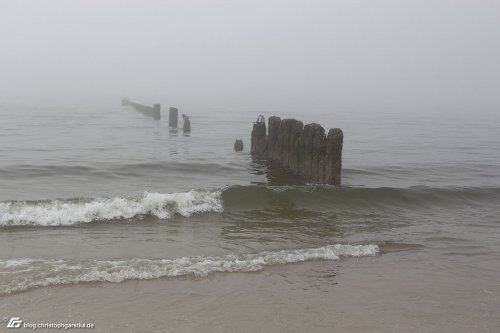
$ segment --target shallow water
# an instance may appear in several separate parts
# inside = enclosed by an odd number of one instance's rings
[[[253,297],[256,302],[268,292],[280,294],[280,302],[287,302],[275,279],[266,277],[272,272],[294,282],[306,273],[305,283],[328,287],[325,292],[342,298],[347,296],[337,290],[343,286],[356,293],[356,286],[340,277],[343,273],[364,284],[360,293],[369,299],[385,291],[392,298],[397,293],[384,281],[368,284],[361,275],[380,274],[380,269],[389,274],[394,287],[402,293],[407,289],[439,305],[436,295],[443,293],[443,305],[462,302],[465,296],[471,298],[467,307],[440,312],[442,321],[426,327],[426,301],[413,299],[385,302],[379,307],[361,309],[367,313],[377,312],[384,324],[372,326],[373,330],[392,327],[387,312],[415,302],[416,318],[399,323],[402,331],[444,331],[441,325],[456,315],[455,311],[468,311],[472,321],[466,331],[494,332],[499,324],[497,316],[481,317],[487,307],[489,313],[500,308],[498,298],[483,295],[499,295],[500,257],[500,193],[499,118],[494,115],[400,115],[385,113],[325,112],[251,112],[190,110],[192,132],[189,136],[169,129],[166,114],[159,122],[122,106],[60,108],[3,107],[0,112],[0,312],[13,305],[22,310],[31,294],[47,289],[54,297],[51,304],[69,304],[65,294],[77,294],[90,283],[106,286],[107,281],[126,287],[129,280],[145,280],[141,287],[149,290],[182,284],[178,280],[187,279],[191,287],[207,278],[234,275],[230,280],[236,286],[254,276],[260,289]],[[306,122],[316,121],[327,127],[341,127],[344,132],[343,170],[342,187],[308,185],[298,178],[263,161],[253,161],[249,153],[251,124],[259,113],[295,117]],[[314,316],[291,305],[286,315],[290,318],[300,315],[314,328]],[[235,138],[242,138],[246,147],[242,153],[235,153],[231,148]],[[328,265],[333,273],[325,280],[323,269],[307,273],[306,267],[321,267]],[[214,282],[213,297],[228,301],[219,283]],[[239,326],[228,319],[226,331]],[[30,307],[24,316],[35,315],[37,309]],[[120,302],[118,295],[110,291],[108,296]],[[317,330],[334,327],[330,321]],[[352,315],[348,325],[339,327],[355,327]],[[188,305],[196,299],[185,294]],[[231,301],[235,309],[245,304]],[[92,309],[80,308],[90,317]],[[196,315],[207,319],[201,308]],[[116,321],[105,327],[120,327]],[[318,296],[311,292],[311,303]]]

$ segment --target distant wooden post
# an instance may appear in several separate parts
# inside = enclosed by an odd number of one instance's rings
[[[236,152],[244,150],[243,149],[243,141],[240,139],[236,139],[234,145],[234,149]]]
[[[178,109],[174,107],[170,107],[169,110],[169,126],[177,128],[178,126]]]
[[[161,105],[159,104],[154,104],[153,107],[153,116],[155,120],[160,120],[161,118]]]
[[[186,133],[186,134],[191,132],[191,129],[190,120],[188,116],[184,114],[182,114],[182,116],[184,120],[183,128],[183,132]]]

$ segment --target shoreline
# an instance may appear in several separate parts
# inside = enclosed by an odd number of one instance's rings
[[[494,276],[481,280],[482,285],[476,284],[466,272],[458,276],[453,272],[441,271],[426,261],[427,251],[404,251],[384,254],[379,257],[347,258],[336,261],[317,261],[270,267],[261,272],[215,274],[207,278],[165,278],[154,280],[134,280],[121,283],[98,283],[39,288],[0,298],[0,313],[9,317],[16,316],[30,322],[93,322],[97,327],[90,332],[105,332],[117,330],[124,332],[305,332],[496,332],[500,327],[500,319],[493,314],[500,312],[500,287],[494,284]],[[443,276],[448,274],[456,276],[452,281]]]

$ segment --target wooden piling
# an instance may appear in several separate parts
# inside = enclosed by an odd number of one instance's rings
[[[265,121],[258,121],[254,123],[253,128],[251,135],[251,153],[255,155],[260,157],[267,158],[267,143],[266,128]]]
[[[184,114],[182,114],[182,118],[184,119],[183,130],[184,134],[185,132],[186,134],[191,132],[191,129],[190,120],[188,116]]]
[[[328,183],[337,184],[341,184],[342,155],[343,141],[343,131],[339,128],[330,129],[327,138],[326,151],[325,178]]]
[[[153,107],[153,116],[155,120],[160,120],[161,118],[161,105],[159,104],[154,104]]]
[[[278,148],[278,133],[281,121],[281,118],[273,116],[270,116],[268,122],[269,127],[268,144],[269,158],[273,159],[274,160],[278,160],[279,158],[279,154],[280,148]]]
[[[234,149],[237,153],[238,152],[243,150],[243,141],[240,139],[236,139],[234,145]]]
[[[177,128],[178,126],[178,109],[174,107],[170,107],[169,110],[169,126]]]
[[[273,116],[268,119],[269,130],[266,134],[266,124],[261,117],[254,123],[251,135],[251,152],[253,156],[278,162],[284,167],[315,183],[340,184],[341,180],[343,134],[340,128],[330,129],[327,136],[322,125],[314,123],[305,125],[301,122],[294,119],[282,119]]]

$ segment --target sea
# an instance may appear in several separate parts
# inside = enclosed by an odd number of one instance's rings
[[[500,115],[493,113],[422,111],[361,111],[346,109],[284,110],[181,109],[190,116],[192,133],[169,127],[167,109],[163,103],[160,121],[115,102],[105,106],[0,106],[0,320],[0,331],[6,330],[11,317],[27,323],[94,323],[93,331],[150,332],[425,332],[500,332]],[[344,134],[342,181],[340,186],[312,184],[265,160],[253,159],[250,153],[250,132],[259,114],[319,123],[327,129],[340,126]],[[233,151],[234,140],[243,139],[244,151]]]

